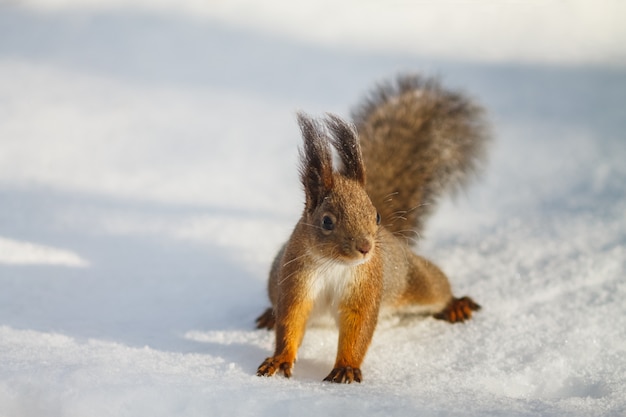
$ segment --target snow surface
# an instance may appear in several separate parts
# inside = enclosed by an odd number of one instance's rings
[[[62,0],[0,3],[0,416],[134,416],[507,415],[626,416],[626,76],[624,6],[619,2],[479,2],[475,9],[454,1],[398,3],[380,11],[371,3],[308,3],[298,8],[272,0],[262,10],[250,2],[118,2]],[[397,320],[380,324],[363,367],[364,383],[342,386],[320,382],[333,365],[337,330],[323,327],[308,329],[292,379],[255,377],[256,366],[273,350],[273,333],[253,329],[254,318],[266,307],[265,280],[270,261],[296,220],[303,202],[296,171],[298,132],[293,115],[298,108],[317,114],[330,110],[344,115],[372,84],[404,69],[439,74],[445,84],[467,90],[489,109],[496,139],[484,178],[454,200],[444,200],[418,249],[448,272],[457,294],[471,294],[484,308],[469,324],[453,326],[430,319]]]

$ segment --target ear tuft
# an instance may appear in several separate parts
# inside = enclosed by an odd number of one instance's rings
[[[305,190],[307,209],[312,210],[320,204],[333,186],[333,178],[332,155],[329,143],[325,133],[324,126],[317,121],[300,111],[297,116],[302,135],[304,148],[300,152],[300,172],[301,180]]]
[[[355,180],[364,186],[365,182],[365,170],[356,128],[353,124],[348,122],[333,114],[327,113],[325,122],[332,135],[331,141],[333,145],[337,150],[343,165],[341,172],[344,176]]]

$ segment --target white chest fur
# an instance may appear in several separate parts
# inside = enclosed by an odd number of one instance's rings
[[[311,276],[311,283],[309,291],[309,297],[314,300],[314,307],[311,315],[312,319],[317,319],[329,313],[333,318],[337,319],[338,308],[342,299],[347,296],[350,289],[355,280],[357,267],[337,262],[331,262],[321,260]]]

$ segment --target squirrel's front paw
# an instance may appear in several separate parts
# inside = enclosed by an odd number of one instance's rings
[[[334,368],[330,373],[324,380],[325,381],[333,382],[338,383],[350,383],[354,381],[361,383],[362,377],[361,372],[359,368],[345,367],[338,368]]]
[[[462,322],[471,318],[473,311],[477,311],[481,309],[481,306],[475,302],[469,297],[466,296],[461,298],[453,298],[443,311],[434,315],[435,319],[445,320],[451,323]]]
[[[285,361],[278,357],[269,357],[259,366],[257,372],[257,376],[272,376],[278,371],[282,372],[285,377],[289,378],[292,374],[293,362]]]

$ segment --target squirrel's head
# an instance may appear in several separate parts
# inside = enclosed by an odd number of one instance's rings
[[[365,190],[365,171],[356,129],[353,125],[329,113],[323,121],[317,121],[299,112],[298,120],[302,133],[304,145],[301,155],[301,179],[304,186],[306,199],[303,220],[304,226],[310,228],[307,236],[313,238],[311,249],[315,255],[324,259],[350,264],[358,264],[369,260],[376,249],[376,239],[380,222],[380,217]],[[332,147],[336,150],[339,161],[338,169],[334,169]]]

